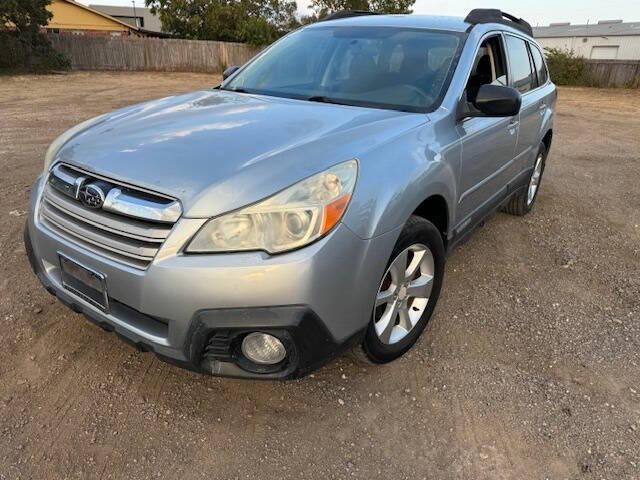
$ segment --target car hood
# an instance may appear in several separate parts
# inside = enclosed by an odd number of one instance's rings
[[[215,90],[207,90],[148,102],[116,111],[101,118],[97,123],[71,138],[57,153],[56,160],[76,165],[86,170],[171,196],[180,200],[186,217],[205,217],[214,216],[261,200],[300,180],[340,162],[348,160],[427,120],[426,116],[395,111],[316,103],[282,98],[252,95]]]

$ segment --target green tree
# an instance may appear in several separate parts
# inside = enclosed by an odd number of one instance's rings
[[[41,28],[47,25],[52,15],[46,8],[52,0],[0,0],[0,68],[32,68],[40,70],[65,69],[69,67],[68,60],[53,50],[45,35],[41,33]]]
[[[37,42],[41,26],[46,26],[52,15],[46,8],[51,2],[51,0],[2,0],[0,3],[0,28],[11,29],[15,29],[20,39],[32,43]]]
[[[164,29],[181,37],[192,39],[245,42],[257,45],[263,45],[271,43],[281,36],[299,25],[295,16],[297,6],[295,0],[145,0],[147,5],[155,13],[159,14]]]
[[[331,13],[342,10],[364,10],[383,13],[397,14],[398,13],[413,13],[411,8],[414,4],[416,0],[312,0],[311,6],[317,17],[321,18]]]

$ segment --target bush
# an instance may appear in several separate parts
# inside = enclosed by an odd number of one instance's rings
[[[45,73],[51,71],[68,70],[70,67],[70,62],[65,56],[55,51],[44,34],[39,34],[33,42],[27,42],[15,31],[6,31],[0,31],[0,70],[11,71],[29,71],[41,73]]]
[[[6,32],[0,31],[0,69],[12,69],[20,67],[23,67],[26,53],[23,43],[19,41],[17,37]]]
[[[34,72],[44,72],[68,70],[71,68],[71,64],[69,60],[65,55],[54,50],[45,35],[41,35],[41,41],[32,49],[30,67]]]
[[[550,73],[551,78],[555,84],[560,85],[589,86],[593,84],[589,77],[584,57],[576,56],[573,50],[563,50],[556,48],[545,48],[545,53]]]
[[[0,0],[0,69],[11,71],[30,71],[43,72],[70,68],[70,64],[65,57],[54,51],[46,36],[42,33],[41,28],[47,25],[53,14],[46,8],[52,0]]]

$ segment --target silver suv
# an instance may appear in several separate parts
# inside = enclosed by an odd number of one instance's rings
[[[441,288],[447,252],[496,209],[524,216],[534,205],[552,139],[556,89],[549,78],[544,58],[526,22],[496,10],[473,10],[465,19],[409,15],[388,16],[346,11],[289,34],[242,67],[226,70],[223,83],[216,88],[139,104],[97,117],[73,128],[54,141],[46,154],[44,171],[34,184],[25,241],[32,267],[48,291],[104,328],[176,365],[216,375],[261,378],[294,378],[315,369],[349,347],[361,350],[371,362],[384,363],[399,357],[415,343],[433,314]]]

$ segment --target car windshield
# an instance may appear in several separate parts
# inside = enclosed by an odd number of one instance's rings
[[[448,85],[454,64],[463,42],[463,34],[453,32],[387,27],[360,27],[318,26],[299,30],[283,38],[222,85],[220,89],[322,102],[417,112],[433,111],[438,106]]]

